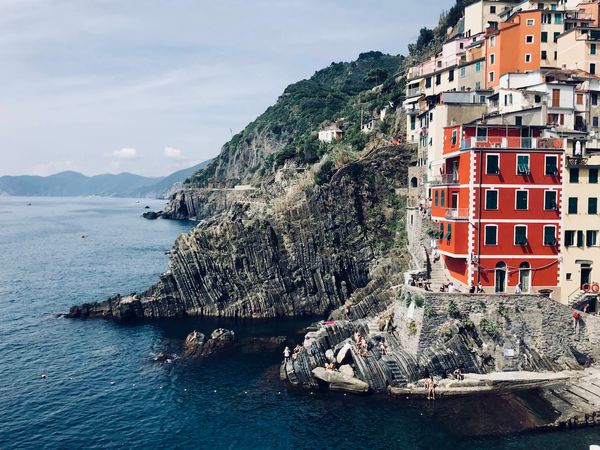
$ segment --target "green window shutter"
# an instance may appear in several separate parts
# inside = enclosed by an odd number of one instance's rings
[[[488,190],[486,192],[486,203],[485,205],[486,209],[490,210],[494,210],[498,209],[498,191]]]
[[[557,200],[556,202],[557,195],[556,191],[546,191],[545,194],[545,202],[544,209],[547,210],[556,210],[557,208]]]
[[[570,183],[578,183],[579,181],[579,169],[577,168],[571,168],[570,171],[569,175],[569,179]]]
[[[596,198],[591,197],[589,198],[588,199],[588,214],[597,214],[597,207],[598,199]]]
[[[597,44],[594,43],[590,44],[590,53],[591,55],[595,55],[596,53],[596,45]]]
[[[575,231],[571,230],[567,230],[566,232],[565,230],[565,246],[567,246],[567,247],[575,245]]]
[[[541,42],[542,42],[546,43],[548,40],[548,33],[546,32],[542,32],[541,35]]]
[[[445,205],[445,192],[443,189],[441,192],[441,206],[444,207]]]
[[[489,226],[485,227],[485,244],[488,245],[496,245],[497,243],[497,228],[494,226]]]
[[[438,206],[439,197],[439,193],[436,189],[436,191],[434,191],[434,206]]]
[[[598,169],[589,169],[589,178],[588,182],[592,184],[597,184],[598,182]]]
[[[450,223],[448,223],[448,228],[447,233],[445,237],[446,240],[451,240],[452,234],[452,224]]]
[[[558,175],[557,158],[555,157],[547,157],[546,160],[546,166],[545,171],[546,175],[551,175],[555,176]]]
[[[586,234],[586,239],[587,245],[588,247],[592,247],[597,245],[597,231],[587,231]]]
[[[579,230],[577,232],[577,247],[581,247],[580,248],[584,247],[584,235],[583,231]]]
[[[518,245],[526,245],[527,243],[527,236],[526,227],[524,226],[518,226],[516,227],[515,228],[515,244]]]
[[[571,214],[577,214],[578,208],[578,198],[574,197],[570,197],[568,200],[568,213]]]
[[[544,227],[544,245],[556,245],[556,241],[555,228],[550,226],[546,226],[548,227]]]
[[[486,164],[486,174],[498,174],[499,172],[499,156],[497,155],[487,155]]]
[[[529,158],[527,156],[521,155],[519,155],[517,161],[517,173],[521,175],[526,175],[530,174],[529,162]]]
[[[519,210],[527,210],[528,196],[528,191],[516,191],[516,209]]]
[[[439,236],[441,240],[444,236],[444,223],[441,223],[440,225],[440,229]]]

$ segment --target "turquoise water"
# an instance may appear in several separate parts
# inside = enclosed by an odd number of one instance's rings
[[[494,428],[493,419],[483,417],[487,409],[510,415],[497,400],[479,400],[475,403],[409,401],[381,396],[360,397],[291,390],[278,381],[279,352],[228,354],[201,361],[160,365],[152,360],[152,353],[163,350],[178,351],[186,334],[195,328],[207,333],[220,324],[235,329],[238,335],[268,336],[297,333],[303,322],[218,322],[214,320],[183,320],[120,326],[106,321],[78,321],[55,318],[55,314],[66,310],[73,304],[102,299],[117,292],[126,293],[146,288],[166,267],[168,250],[178,235],[192,225],[162,220],[148,222],[140,218],[144,204],[160,210],[161,202],[123,199],[32,199],[0,198],[0,449],[141,448],[264,448],[475,449],[587,449],[590,443],[600,442],[600,429],[487,437],[465,437],[461,424],[481,421]],[[49,374],[46,380],[39,378],[42,372]]]

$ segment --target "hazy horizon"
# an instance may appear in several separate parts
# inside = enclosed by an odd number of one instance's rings
[[[435,26],[441,13],[453,4],[453,0],[433,0],[424,9],[417,0],[398,1],[382,0],[375,5],[356,1],[277,0],[207,2],[184,0],[166,3],[156,2],[101,0],[82,2],[71,0],[4,0],[0,5],[0,56],[2,60],[0,106],[0,175],[49,175],[69,169],[89,175],[128,172],[146,176],[163,176],[216,156],[223,144],[274,103],[287,85],[307,77],[334,62],[355,60],[361,52],[376,50],[392,54],[406,54],[407,44],[415,40],[421,26]]]

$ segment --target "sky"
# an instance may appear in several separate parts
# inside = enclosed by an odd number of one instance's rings
[[[275,102],[285,87],[334,62],[355,60],[360,52],[377,50],[392,54],[405,54],[408,43],[415,41],[421,26],[434,27],[441,13],[452,5],[454,0],[429,0],[425,8],[422,0],[15,0],[0,0],[0,175],[46,175],[72,169],[87,174],[131,172],[149,176],[162,176],[216,156],[222,145]]]

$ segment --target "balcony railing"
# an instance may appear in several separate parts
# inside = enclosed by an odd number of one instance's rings
[[[450,174],[444,174],[427,180],[432,185],[452,185],[459,184],[458,174],[457,173],[454,173]]]
[[[445,214],[445,218],[448,219],[468,219],[469,215],[469,211],[468,208],[447,208]]]
[[[413,97],[418,96],[422,94],[422,92],[421,88],[409,88],[411,89],[407,89],[406,94],[407,97]]]
[[[553,138],[541,138],[519,137],[473,137],[462,139],[461,144],[461,149],[486,148],[500,148],[523,149],[537,149],[548,148],[561,149],[564,147],[564,143],[563,139]]]
[[[579,156],[573,157],[567,156],[566,161],[567,168],[568,167],[573,167],[584,166],[588,164],[588,158]]]

